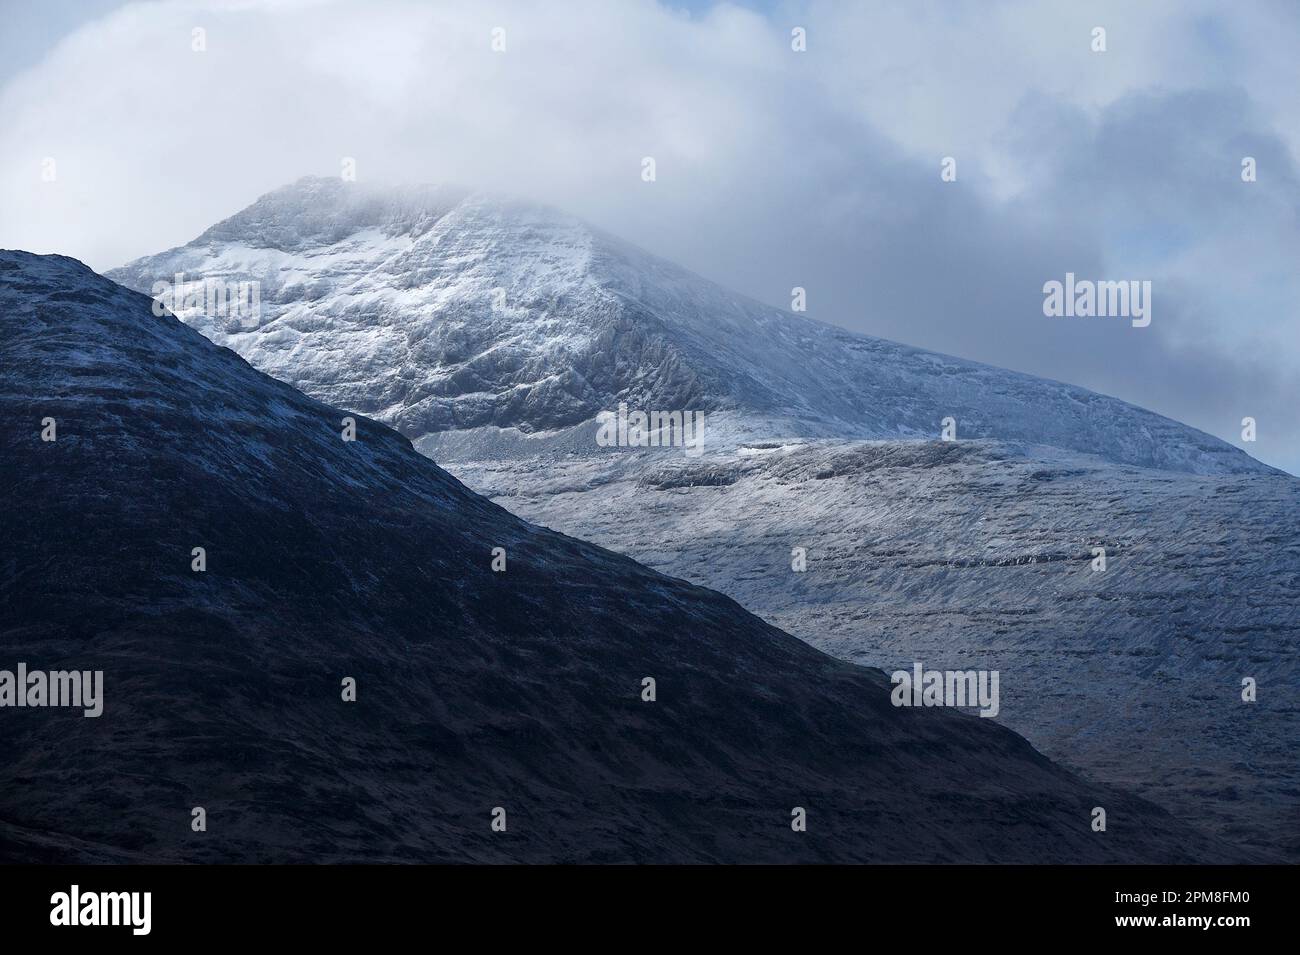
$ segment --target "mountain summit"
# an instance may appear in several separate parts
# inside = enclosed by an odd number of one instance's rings
[[[127,286],[149,294],[162,281],[260,282],[262,314],[253,322],[233,322],[202,307],[175,307],[178,317],[248,359],[254,366],[325,401],[375,416],[416,441],[457,431],[533,435],[581,426],[617,407],[710,412],[728,433],[750,438],[934,439],[950,416],[961,438],[991,438],[1090,453],[1114,462],[1196,473],[1240,473],[1272,470],[1219,439],[1135,406],[1079,388],[856,334],[755,302],[553,209],[492,196],[436,187],[383,188],[310,177],[264,196],[185,246],[141,259],[107,274]]]
[[[1276,836],[1290,819],[1299,775],[1289,741],[1295,738],[1299,483],[1201,431],[1087,390],[849,333],[744,298],[552,209],[437,187],[385,189],[314,178],[272,193],[189,244],[114,273],[143,292],[175,276],[259,282],[264,290],[260,323],[248,328],[197,307],[179,308],[180,318],[310,394],[389,422],[468,485],[524,518],[622,553],[667,574],[724,592],[774,625],[841,659],[893,669],[921,660],[946,669],[997,669],[1008,675],[999,720],[1055,760],[1143,795],[1268,857],[1280,845],[1287,858],[1300,858],[1296,839]],[[634,409],[707,413],[703,455],[601,445],[593,418],[624,403]],[[1257,705],[1242,705],[1233,689],[1246,676],[1278,689]],[[957,441],[937,441],[944,418],[955,418]],[[1242,759],[1249,761],[1251,798],[1240,799]],[[790,569],[802,552],[808,573]]]
[[[361,418],[353,442],[340,439],[341,411],[300,395],[70,258],[0,251],[0,479],[20,506],[6,520],[0,595],[0,647],[30,670],[103,672],[102,715],[44,708],[4,708],[5,757],[0,776],[0,856],[10,861],[1176,861],[1225,859],[1234,852],[1123,791],[1095,786],[1056,766],[1003,726],[950,710],[894,708],[884,674],[834,660],[743,611],[731,600],[526,522],[467,490],[393,431]],[[1089,828],[1097,804],[1110,816],[1104,836]],[[193,806],[205,809],[206,832],[191,829]],[[806,812],[806,831],[791,826],[796,807]]]

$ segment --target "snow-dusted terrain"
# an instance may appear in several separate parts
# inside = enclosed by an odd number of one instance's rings
[[[895,709],[884,673],[835,660],[759,620],[723,596],[662,575],[611,552],[528,524],[468,490],[390,429],[361,417],[354,442],[340,440],[342,411],[296,393],[71,258],[0,251],[0,482],[13,502],[0,551],[0,667],[103,670],[102,714],[6,705],[0,780],[0,858],[7,862],[641,862],[1081,862],[1230,861],[1250,855],[1117,788],[1093,783],[1050,762],[1004,726],[947,709]],[[1107,832],[1089,827],[1096,804],[1108,810]],[[206,808],[207,831],[190,830],[193,806]],[[505,571],[491,569],[491,547],[507,549]],[[806,810],[806,832],[791,827],[793,806]],[[206,548],[206,570],[192,569],[194,546]],[[340,694],[343,676],[357,681],[354,701]],[[47,418],[58,422],[54,441],[41,439]],[[657,680],[654,701],[644,699],[646,676]],[[508,828],[491,828],[497,806]]]
[[[467,484],[530,520],[628,554],[652,567],[725,592],[770,622],[841,658],[894,670],[920,660],[935,668],[1000,670],[1002,720],[1053,758],[1133,788],[1180,815],[1272,857],[1300,858],[1300,481],[1286,475],[1190,475],[1106,464],[1093,457],[1046,448],[1014,450],[996,442],[791,442],[689,458],[680,453],[611,449],[601,454],[562,453],[524,461],[443,461]],[[1242,702],[1242,678],[1258,682],[1258,703]],[[1107,548],[1106,571],[1093,570],[1093,547]],[[806,572],[792,571],[795,547],[806,548]]]
[[[434,187],[381,190],[331,179],[306,179],[266,196],[185,246],[114,269],[108,277],[145,293],[175,277],[261,282],[261,319],[256,329],[199,308],[178,308],[177,316],[265,371],[321,399],[378,417],[412,438],[483,428],[482,441],[494,440],[496,428],[530,435],[578,425],[623,402],[642,410],[733,412],[732,421],[748,437],[936,438],[945,416],[956,419],[958,437],[1026,441],[1096,453],[1112,461],[1199,473],[1263,472],[1269,469],[1216,438],[1126,403],[1079,388],[850,333],[752,301],[551,209]]]
[[[391,423],[462,480],[527,518],[626,553],[662,571],[724,591],[761,616],[839,657],[885,667],[964,664],[1002,671],[1002,721],[1058,760],[1113,782],[1134,785],[1186,818],[1225,834],[1261,857],[1300,858],[1297,661],[1300,626],[1300,483],[1201,431],[1087,390],[860,336],[750,301],[552,210],[447,189],[376,190],[329,180],[305,180],[265,197],[184,247],[131,263],[112,277],[144,292],[174,276],[262,282],[262,315],[256,329],[191,307],[179,317],[264,370],[315,396]],[[704,455],[596,447],[594,416],[622,402],[634,409],[707,412]],[[956,418],[958,442],[936,441],[945,417]],[[808,571],[791,571],[793,547],[807,547]],[[1240,700],[1244,677],[1258,681],[1258,703]],[[1096,546],[1108,548],[1107,571],[1091,570]]]

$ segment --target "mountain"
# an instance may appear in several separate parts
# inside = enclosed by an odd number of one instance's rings
[[[457,446],[495,447],[523,436],[577,428],[624,402],[632,409],[704,412],[712,416],[710,440],[822,437],[873,439],[937,437],[944,417],[955,418],[959,436],[1039,444],[1092,453],[1110,461],[1194,473],[1261,473],[1271,470],[1224,442],[1158,415],[1087,390],[855,334],[755,302],[554,210],[517,201],[437,187],[381,188],[310,177],[265,196],[183,247],[140,259],[108,275],[144,293],[180,274],[193,292],[208,280],[260,283],[260,315],[254,324],[176,302],[176,315],[266,372],[322,400],[374,416],[436,453],[442,436],[453,435]],[[590,443],[594,427],[583,427],[576,439]]]
[[[1059,768],[994,721],[941,708],[894,708],[884,674],[835,660],[751,616],[729,599],[521,520],[462,486],[398,434],[362,416],[353,442],[341,440],[342,412],[268,377],[134,294],[67,258],[5,251],[0,254],[0,475],[10,503],[0,567],[0,669],[103,671],[102,716],[86,719],[78,709],[0,707],[6,754],[0,777],[0,857],[8,861],[1211,861],[1242,854],[1141,800]],[[1091,807],[1107,809],[1108,830],[1091,832]],[[807,808],[808,832],[791,830],[793,806]],[[655,702],[641,700],[643,677],[658,681]],[[491,570],[492,548],[506,549],[506,571]],[[206,831],[192,830],[192,808],[206,809]],[[193,548],[206,548],[206,570],[193,570]],[[490,828],[495,807],[505,809],[506,831]],[[342,699],[344,678],[356,680],[356,701]]]
[[[661,571],[723,592],[776,626],[839,658],[894,671],[920,660],[937,669],[999,669],[1002,701],[997,718],[1055,761],[1133,791],[1267,859],[1300,860],[1300,764],[1294,744],[1300,737],[1300,480],[1284,474],[1193,475],[1109,464],[1089,455],[1038,447],[1028,452],[995,442],[854,442],[790,440],[689,457],[678,452],[616,448],[599,455],[558,451],[530,458],[445,462],[466,484],[527,519],[615,550]],[[806,548],[806,571],[792,572],[792,549]],[[1244,678],[1258,685],[1254,703],[1242,700]],[[1106,570],[1095,569],[1095,547],[1106,548]]]
[[[918,659],[944,666],[977,665],[1006,673],[1008,703],[997,718],[1053,758],[1092,777],[1132,788],[1263,857],[1300,858],[1294,807],[1300,772],[1291,743],[1300,728],[1300,483],[1199,431],[1093,392],[849,333],[752,302],[551,209],[448,189],[385,189],[310,178],[266,196],[189,244],[110,273],[143,292],[176,275],[261,282],[262,316],[253,328],[191,306],[180,317],[266,371],[324,400],[369,413],[396,427],[465,483],[525,518],[624,553],[663,572],[721,591],[763,618],[843,660],[895,669]],[[594,416],[622,402],[634,409],[706,411],[705,453],[597,446]],[[1262,693],[1253,705],[1239,699],[1243,677],[1257,680]],[[936,442],[942,419],[957,420],[956,442]],[[791,550],[808,550],[808,573],[791,571]],[[1109,570],[1091,571],[1095,546],[1108,547]]]

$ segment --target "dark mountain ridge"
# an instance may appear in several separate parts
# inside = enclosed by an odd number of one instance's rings
[[[0,779],[0,857],[8,861],[910,861],[1085,862],[1222,860],[1235,853],[1146,802],[1066,773],[993,721],[944,710],[893,708],[884,674],[834,660],[748,614],[730,599],[644,568],[628,559],[526,523],[464,488],[392,430],[357,416],[357,441],[340,440],[344,412],[303,396],[124,289],[68,258],[0,252],[0,482],[10,503],[0,567],[0,667],[103,669],[104,715],[88,720],[77,709],[0,709],[7,758]],[[791,831],[792,807],[808,809],[808,832]],[[1090,831],[1091,808],[1107,810],[1108,831]],[[506,548],[507,571],[491,571],[492,548]],[[357,702],[341,700],[342,678],[357,680]],[[642,702],[642,678],[656,679],[657,702]],[[206,809],[207,831],[191,831],[192,808]],[[206,548],[206,572],[191,570],[192,548]],[[493,808],[506,809],[507,831],[490,829]],[[56,419],[57,440],[41,441],[44,418]]]

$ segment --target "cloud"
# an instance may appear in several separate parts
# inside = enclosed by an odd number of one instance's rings
[[[1296,423],[1298,202],[1294,52],[1300,20],[1285,4],[1141,3],[1066,5],[974,3],[779,4],[760,13],[724,4],[689,11],[642,0],[614,4],[250,2],[132,4],[82,27],[0,91],[0,245],[76,255],[101,270],[186,241],[263,193],[306,174],[337,174],[343,157],[355,158],[360,179],[455,182],[547,200],[750,295],[784,306],[794,285],[808,288],[810,315],[863,331],[1093,387],[1236,440],[1243,415],[1261,422],[1255,455],[1300,473],[1300,423]],[[1041,284],[1068,272],[1099,278],[1151,278],[1156,316],[1150,328],[1043,317]],[[1240,182],[1240,156],[1258,158],[1259,182]],[[939,181],[941,157],[957,157],[958,182]],[[807,28],[808,52],[790,50],[791,26]],[[1107,27],[1108,52],[1090,51],[1090,30]],[[659,179],[642,183],[640,162],[654,155]],[[58,179],[41,181],[43,158],[56,159]],[[193,29],[206,30],[206,52],[190,49]],[[492,30],[504,28],[505,52],[492,51]]]

